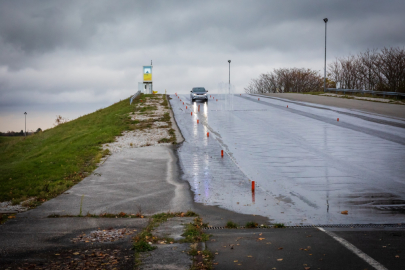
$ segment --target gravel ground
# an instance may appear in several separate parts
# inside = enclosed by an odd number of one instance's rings
[[[123,149],[130,148],[135,148],[147,146],[164,145],[168,145],[171,143],[159,143],[159,139],[160,140],[164,138],[170,139],[169,130],[171,127],[166,123],[157,121],[151,123],[153,127],[140,130],[126,131],[122,133],[122,136],[117,136],[115,142],[103,145],[103,149],[108,149],[111,153],[115,153],[119,152]],[[142,108],[148,106],[156,106],[158,109],[148,114],[144,114],[140,113],[130,114],[132,120],[144,121],[161,119],[165,113],[169,113],[169,109],[164,108],[161,104],[162,99],[146,99],[148,100],[138,107]]]
[[[35,198],[31,198],[27,200],[20,203],[21,204],[13,205],[11,201],[0,202],[0,213],[16,212],[23,212],[28,210],[30,208],[24,206],[32,200],[35,200]]]

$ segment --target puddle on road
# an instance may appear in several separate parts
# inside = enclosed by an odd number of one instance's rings
[[[235,96],[233,100],[235,110],[223,110],[220,104],[221,96],[208,103],[192,102],[185,96],[181,96],[182,102],[177,97],[171,100],[177,122],[185,139],[178,151],[181,166],[184,173],[183,179],[189,181],[197,202],[218,206],[241,213],[268,216],[273,222],[282,222],[289,225],[304,224],[398,223],[404,221],[403,203],[405,199],[405,186],[403,161],[405,157],[405,146],[366,134],[286,111],[274,106],[266,106]],[[379,203],[372,205],[368,194],[380,194]],[[321,115],[333,118],[340,116],[335,112],[329,112],[326,116],[323,109],[318,111]],[[318,109],[294,106],[296,110],[311,110],[311,114],[316,114]],[[255,194],[251,192],[251,180],[256,182]],[[283,101],[271,100],[262,102],[274,102],[284,107]],[[356,124],[363,126],[370,125],[357,119]],[[348,211],[349,215],[342,215],[341,211]],[[220,154],[222,149],[225,153],[224,158]],[[377,128],[374,122],[372,128]]]

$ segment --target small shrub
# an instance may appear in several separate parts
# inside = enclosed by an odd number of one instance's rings
[[[282,223],[277,223],[272,226],[275,228],[285,228],[285,225]]]
[[[147,242],[143,240],[137,241],[139,242],[134,243],[134,250],[137,252],[144,252],[151,251],[155,249],[156,249],[156,247],[151,245]]]
[[[228,228],[237,228],[238,226],[235,222],[231,221],[228,221],[225,227]]]
[[[252,222],[247,222],[245,227],[248,228],[257,228],[258,227],[258,223],[251,221]]]

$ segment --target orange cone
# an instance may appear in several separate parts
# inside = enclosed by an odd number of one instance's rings
[[[223,150],[221,150],[221,157],[223,157],[224,153],[223,155]]]
[[[207,137],[209,137],[209,132],[207,132]]]
[[[339,118],[337,118],[338,123],[339,122]]]
[[[255,190],[255,181],[252,181],[252,192],[256,191]]]

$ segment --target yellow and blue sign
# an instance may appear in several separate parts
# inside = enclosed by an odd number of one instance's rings
[[[143,66],[143,79],[144,83],[145,81],[152,82],[152,66]]]

